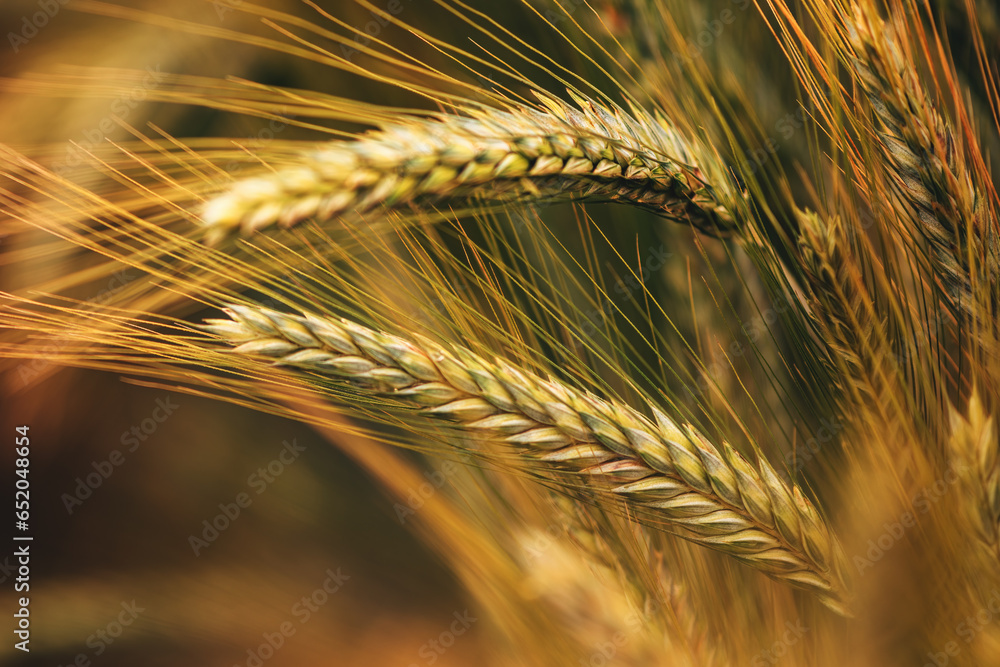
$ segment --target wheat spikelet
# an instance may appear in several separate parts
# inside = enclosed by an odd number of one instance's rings
[[[987,202],[977,187],[958,139],[949,123],[935,110],[914,66],[906,60],[891,28],[875,16],[855,4],[853,14],[845,14],[850,45],[855,54],[849,59],[855,74],[878,119],[879,149],[887,164],[886,171],[897,193],[916,213],[919,231],[930,245],[933,260],[944,290],[960,311],[974,316],[980,304],[974,296],[972,272],[978,268],[969,262],[970,252],[981,270],[995,305],[997,281],[1000,276],[1000,248]]]
[[[618,201],[648,209],[664,217],[685,221],[714,236],[731,232],[736,223],[716,193],[719,184],[706,184],[692,147],[663,120],[636,108],[630,113],[575,95],[579,109],[537,92],[548,111],[521,105],[503,109],[476,109],[461,115],[411,118],[349,142],[329,142],[301,155],[298,163],[264,176],[237,181],[228,191],[208,200],[201,215],[211,237],[218,237],[238,229],[245,233],[275,225],[290,226],[312,217],[323,221],[342,214],[363,214],[381,207],[402,207],[478,196],[492,200],[578,198]]]
[[[231,306],[227,311],[232,320],[208,320],[206,329],[237,345],[236,353],[271,357],[283,364],[333,374],[376,392],[388,392],[432,416],[453,421],[472,431],[492,434],[521,449],[529,459],[544,467],[573,469],[628,501],[641,514],[681,529],[690,540],[724,552],[778,579],[815,592],[826,605],[845,614],[848,602],[840,547],[819,515],[797,487],[789,488],[763,458],[758,472],[727,443],[724,455],[692,427],[678,426],[654,408],[655,424],[632,408],[592,396],[552,380],[546,381],[502,362],[490,363],[459,347],[453,353],[428,342],[415,343],[352,323],[310,316],[299,317],[250,306]]]

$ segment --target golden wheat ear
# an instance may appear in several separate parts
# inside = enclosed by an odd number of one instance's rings
[[[640,519],[650,525],[675,529],[689,540],[727,554],[775,578],[817,594],[824,603],[840,613],[847,613],[848,597],[843,555],[838,542],[813,506],[797,488],[789,488],[763,458],[757,470],[726,443],[723,453],[690,426],[678,426],[654,407],[655,423],[626,404],[605,400],[553,380],[545,380],[501,361],[489,362],[462,348],[445,349],[428,341],[406,340],[347,321],[313,316],[294,316],[249,305],[232,305],[226,310],[231,319],[206,321],[205,329],[236,345],[234,353],[267,357],[286,365],[341,378],[369,396],[388,395],[471,432],[495,437],[515,447],[533,470],[549,473],[567,468],[580,473],[584,483],[609,491],[625,500]]]
[[[236,182],[229,190],[208,200],[201,215],[212,239],[237,231],[245,233],[278,225],[289,227],[311,217],[322,222],[341,215],[362,215],[380,208],[397,208],[475,198],[484,201],[579,199],[615,201],[651,210],[663,217],[686,221],[709,235],[726,235],[736,224],[719,191],[723,184],[705,182],[706,167],[700,166],[692,146],[663,120],[636,108],[629,112],[576,95],[579,109],[538,92],[546,110],[519,104],[504,110],[485,108],[470,109],[464,114],[412,117],[351,141],[328,142],[300,155],[296,163],[266,174]]]

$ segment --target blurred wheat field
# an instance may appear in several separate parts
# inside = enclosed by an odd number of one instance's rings
[[[0,58],[0,349],[4,435],[30,425],[31,652],[3,644],[4,664],[437,665],[995,665],[1000,663],[1000,438],[996,421],[1000,375],[1000,226],[993,166],[999,148],[996,9],[982,1],[525,0],[512,3],[406,0],[149,2],[57,0],[0,7],[6,39]],[[10,559],[2,567],[4,610],[22,607]],[[11,481],[27,464],[13,446],[4,459]]]

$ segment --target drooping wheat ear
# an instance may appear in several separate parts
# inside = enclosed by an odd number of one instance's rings
[[[687,222],[712,235],[726,234],[735,227],[734,219],[716,192],[720,185],[707,183],[692,147],[665,120],[637,108],[628,112],[575,95],[579,109],[537,92],[547,110],[521,105],[504,109],[469,109],[466,114],[413,117],[351,141],[328,142],[302,154],[295,164],[265,175],[238,181],[229,190],[207,201],[201,217],[215,238],[237,230],[246,233],[274,225],[291,226],[307,218],[327,220],[339,215],[363,214],[379,207],[397,208],[480,197],[485,200],[584,198],[616,201],[643,207],[663,216]]]
[[[629,503],[638,517],[651,526],[669,526],[690,540],[725,553],[778,579],[814,592],[827,606],[846,614],[848,600],[843,551],[817,511],[797,487],[788,487],[763,457],[755,468],[726,443],[722,454],[707,439],[689,426],[679,426],[651,405],[655,422],[620,402],[604,400],[554,380],[545,380],[499,360],[491,363],[460,347],[449,350],[430,342],[406,340],[344,320],[294,316],[252,306],[231,306],[226,310],[231,320],[209,320],[204,328],[236,345],[234,353],[270,357],[279,363],[343,378],[367,394],[388,394],[438,418],[449,420],[472,432],[487,434],[515,446],[535,469],[578,470],[587,483],[614,493]]]
[[[977,391],[973,391],[965,415],[952,408],[951,415],[951,449],[959,458],[956,468],[965,481],[970,497],[968,502],[963,504],[967,508],[978,539],[989,552],[991,559],[1000,559],[1000,440],[994,416],[989,415]]]
[[[958,312],[974,315],[979,304],[973,294],[972,270],[980,271],[995,303],[1000,269],[1000,245],[994,229],[988,202],[977,187],[952,127],[936,110],[913,64],[907,60],[893,30],[871,10],[855,6],[853,14],[845,14],[850,45],[854,53],[850,60],[854,72],[877,117],[881,153],[888,166],[887,173],[897,193],[916,213],[919,231],[930,245],[932,260],[943,287]],[[969,265],[970,249],[978,266]]]

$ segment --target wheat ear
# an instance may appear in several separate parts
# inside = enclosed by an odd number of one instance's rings
[[[956,452],[959,458],[958,469],[964,479],[971,498],[964,504],[968,511],[978,539],[988,551],[990,560],[994,562],[1000,557],[1000,440],[994,416],[989,415],[977,391],[972,392],[965,416],[952,407],[951,414],[951,451]]]
[[[855,74],[878,119],[880,151],[889,167],[887,172],[897,193],[916,212],[919,232],[929,243],[934,264],[944,289],[959,311],[973,316],[979,304],[973,294],[969,248],[980,263],[993,299],[1000,274],[1000,245],[992,226],[988,203],[978,190],[951,127],[934,108],[914,66],[906,60],[892,30],[880,19],[855,5],[853,14],[846,15],[850,46],[855,53],[849,59]]]
[[[817,320],[820,336],[829,353],[826,361],[843,393],[839,398],[845,417],[851,421],[851,427],[865,433],[865,424],[877,423],[882,428],[894,428],[906,436],[883,439],[897,470],[912,473],[924,469],[925,457],[915,444],[930,444],[920,437],[926,432],[913,393],[917,389],[907,384],[900,369],[901,360],[896,352],[907,353],[907,348],[895,347],[886,324],[893,321],[892,308],[880,311],[862,274],[862,267],[839,216],[823,217],[814,213],[798,211],[799,229],[798,256],[806,284],[805,294],[811,315]],[[848,437],[843,440],[846,446],[865,439]],[[859,244],[858,252],[863,254],[865,246]]]
[[[880,312],[862,276],[860,263],[852,254],[843,224],[839,217],[823,217],[810,211],[797,211],[799,232],[798,256],[807,287],[806,294],[810,310],[820,324],[823,341],[829,348],[831,365],[838,365],[837,374],[851,380],[844,383],[846,389],[854,394],[855,407],[864,407],[878,411],[888,418],[910,418],[912,410],[906,403],[907,390],[902,383],[895,360],[896,354],[887,331],[886,321],[892,321],[892,313]]]
[[[491,363],[462,348],[447,349],[426,341],[413,342],[339,319],[294,316],[251,306],[231,306],[226,310],[231,320],[209,320],[204,328],[236,345],[235,353],[270,357],[282,364],[338,376],[371,393],[389,393],[431,416],[451,420],[467,430],[492,435],[518,448],[535,467],[579,471],[588,482],[617,494],[649,525],[674,527],[690,540],[728,554],[774,578],[814,592],[831,608],[846,614],[847,598],[842,550],[821,517],[797,487],[789,488],[762,457],[758,471],[726,443],[724,454],[690,426],[679,426],[653,407],[655,423],[632,408],[618,402],[604,400],[554,380],[545,380],[498,360]]]
[[[698,667],[722,666],[730,664],[721,653],[718,641],[712,641],[694,617],[684,589],[662,568],[659,573],[669,614],[657,608],[659,602],[644,590],[622,585],[614,558],[594,558],[589,551],[578,546],[575,540],[563,538],[554,540],[538,528],[515,534],[530,596],[545,604],[549,613],[553,613],[581,647],[594,651],[594,646],[617,636],[623,648],[614,655],[614,664],[624,667],[667,665],[674,667]],[[668,615],[682,621],[676,628],[667,620]],[[542,551],[534,548],[538,543],[547,545]]]
[[[719,639],[709,629],[704,617],[696,611],[686,586],[676,576],[681,570],[674,572],[667,567],[660,549],[648,528],[630,522],[628,517],[588,512],[586,505],[570,498],[553,494],[552,514],[567,516],[565,540],[556,541],[554,546],[564,548],[572,544],[578,573],[580,564],[585,564],[598,571],[615,573],[627,593],[626,597],[638,608],[632,613],[642,617],[642,633],[627,654],[640,665],[658,665],[668,656],[670,665],[700,665],[704,667],[730,664]],[[543,589],[553,590],[551,583],[566,579],[558,570],[561,566],[551,562],[548,571],[535,573],[536,578]],[[601,606],[610,607],[609,601],[597,604],[579,603],[573,608],[562,606],[564,616],[584,614],[594,618]],[[637,559],[622,558],[620,554],[633,548],[642,555]],[[575,565],[567,560],[564,568],[572,575]],[[573,623],[582,630],[581,637],[586,630],[581,623]],[[581,585],[567,587],[570,592]],[[581,582],[587,582],[584,572]]]
[[[309,217],[324,221],[339,215],[363,214],[381,207],[395,208],[479,197],[485,200],[580,198],[617,201],[649,209],[665,217],[688,222],[707,234],[720,235],[730,232],[736,224],[711,185],[706,183],[691,145],[661,118],[635,108],[631,113],[575,95],[579,109],[538,93],[547,110],[521,105],[504,109],[473,109],[466,113],[412,118],[353,140],[325,143],[299,156],[296,163],[266,175],[238,181],[227,191],[206,201],[201,217],[213,238],[238,230],[245,233],[275,225],[291,226]]]
[[[829,346],[832,358],[843,365],[849,377],[861,380],[859,388],[863,391],[862,401],[872,400],[879,406],[883,397],[874,378],[879,374],[880,356],[872,354],[869,338],[874,328],[880,326],[871,303],[859,289],[852,271],[852,264],[842,246],[840,218],[826,219],[812,212],[797,211],[800,234],[798,244],[800,266],[806,279],[809,307],[821,324],[824,342]]]

